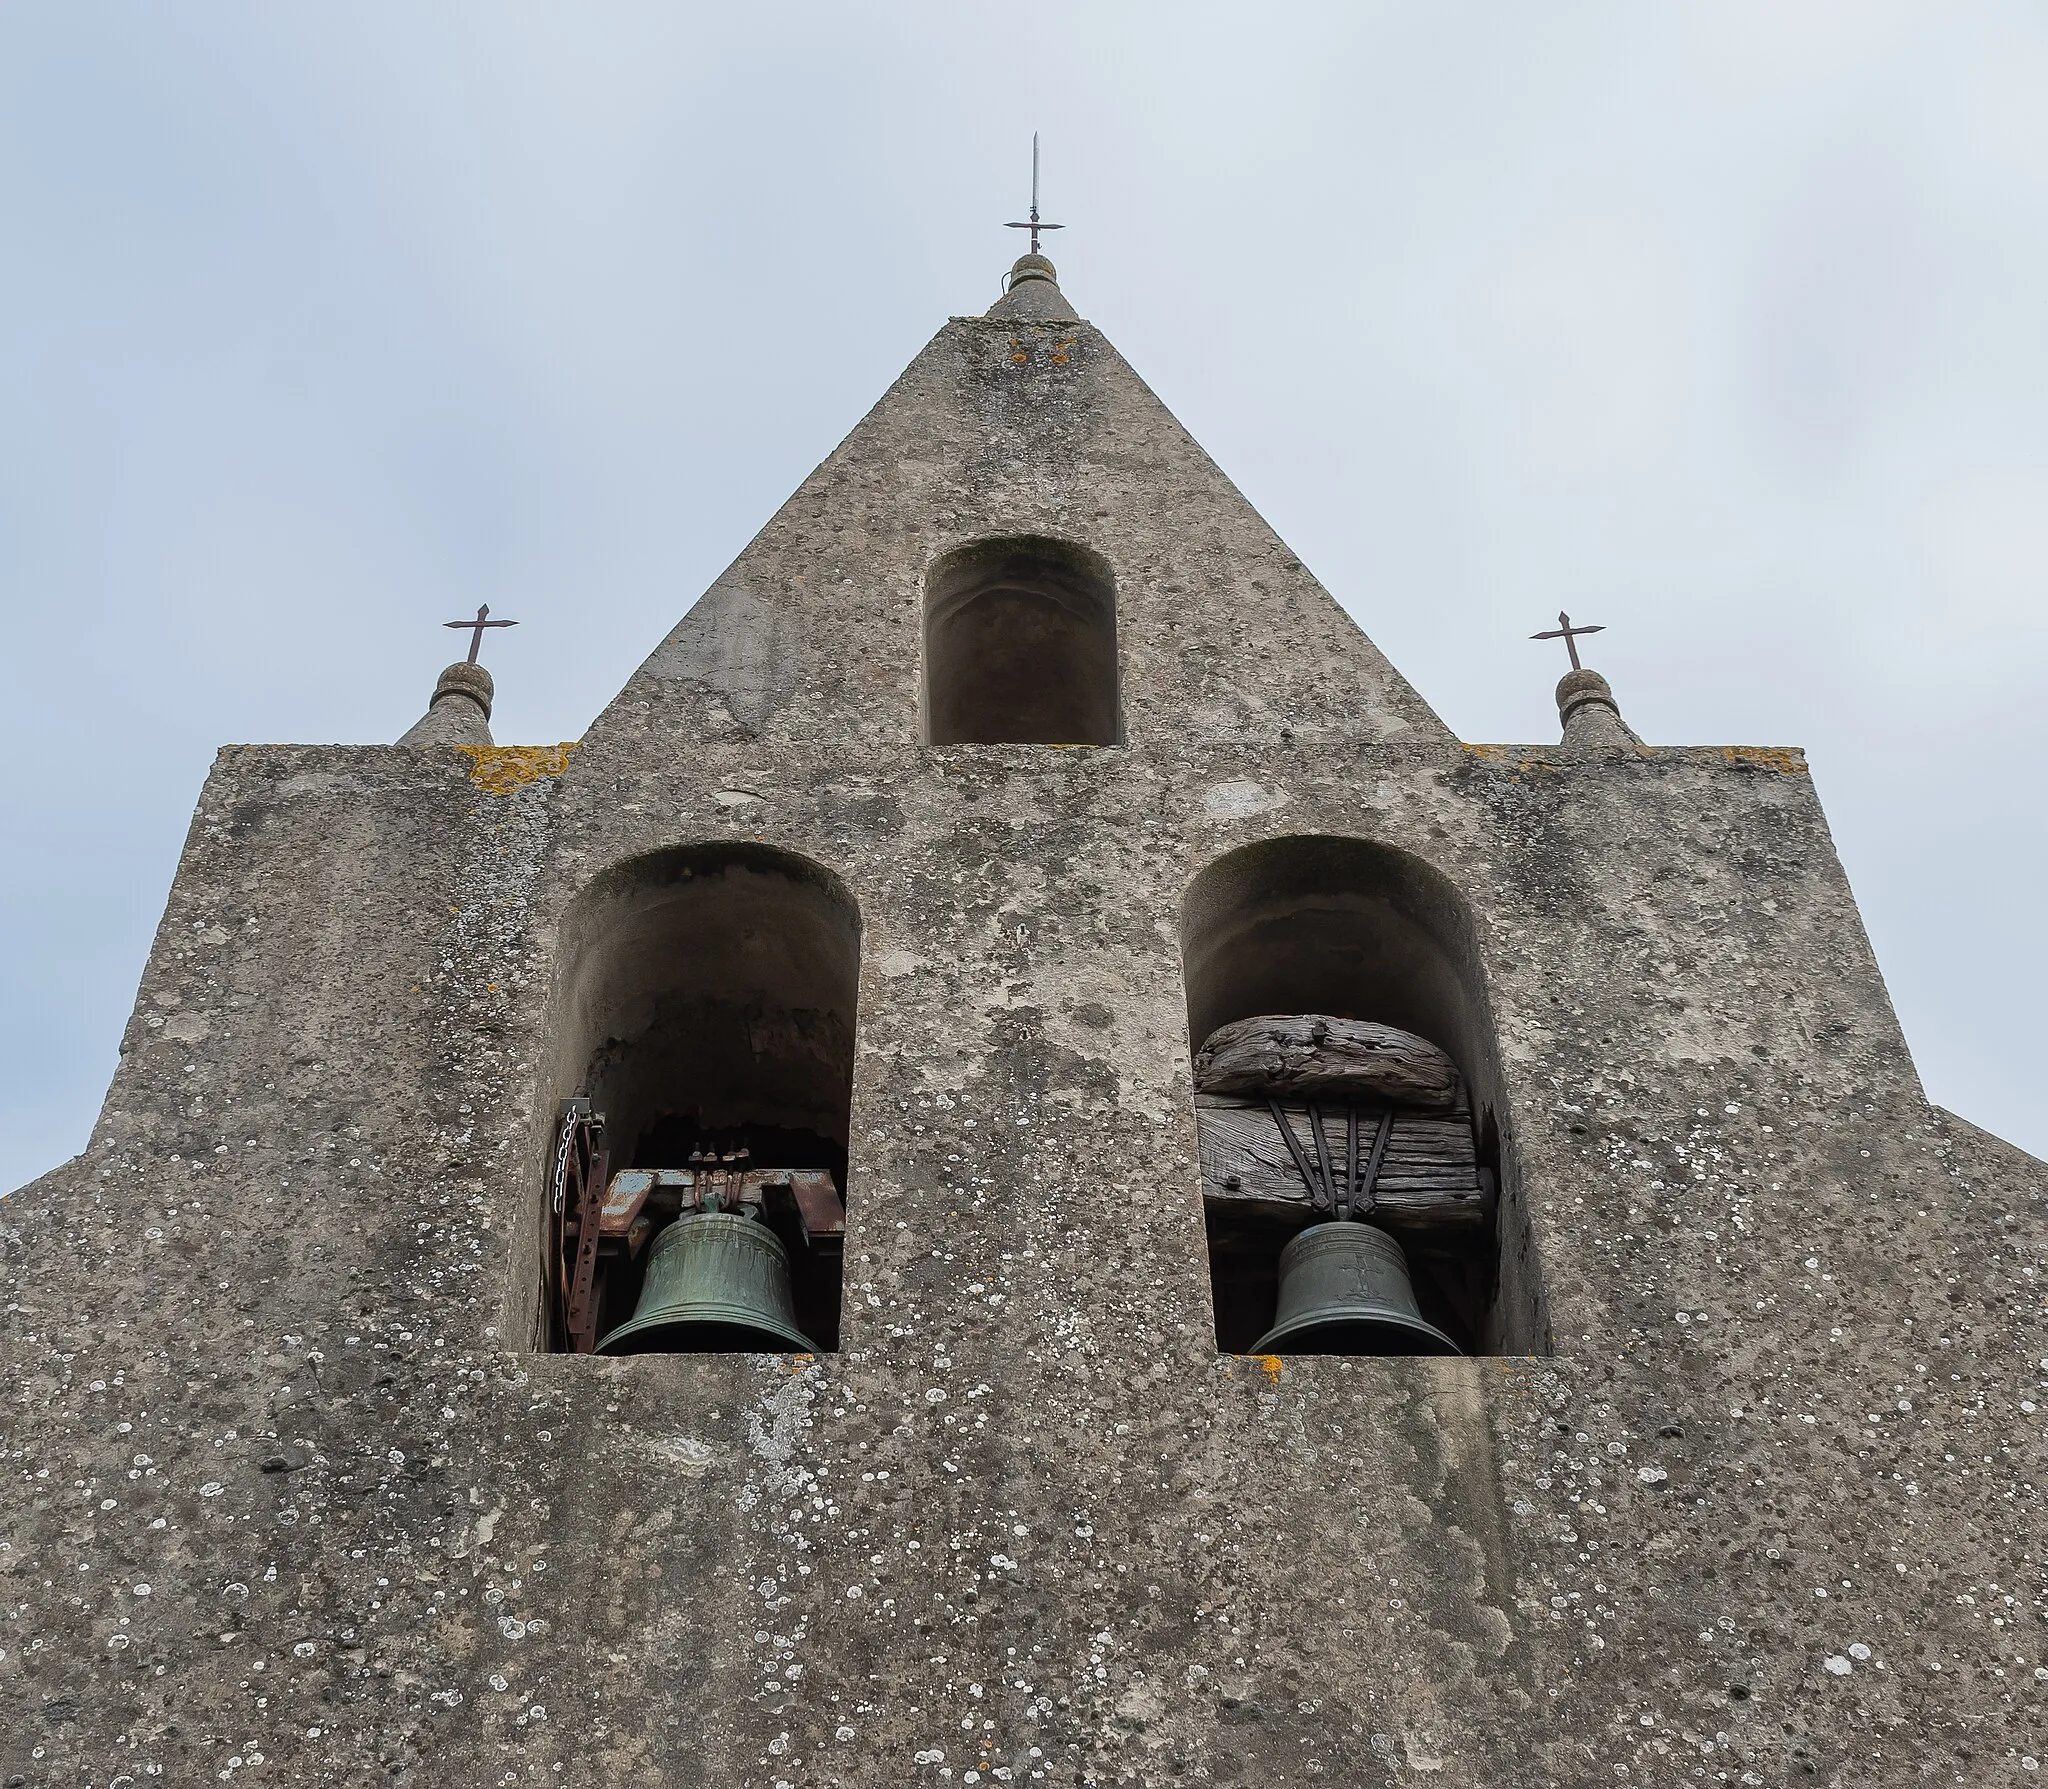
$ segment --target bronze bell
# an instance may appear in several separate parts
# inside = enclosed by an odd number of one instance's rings
[[[634,1316],[597,1342],[596,1353],[687,1352],[817,1352],[816,1345],[796,1326],[787,1254],[781,1241],[767,1225],[745,1214],[713,1210],[685,1212],[656,1237],[650,1249],[644,1284]]]
[[[1339,1221],[1315,1225],[1294,1236],[1280,1252],[1276,1324],[1252,1347],[1253,1354],[1444,1355],[1462,1352],[1449,1337],[1421,1317],[1401,1245],[1389,1234],[1363,1222]]]

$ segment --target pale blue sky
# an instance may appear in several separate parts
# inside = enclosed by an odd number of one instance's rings
[[[485,601],[524,625],[491,641],[501,741],[568,739],[943,321],[995,296],[1036,126],[1065,286],[1455,728],[1480,741],[1554,738],[1555,651],[1524,639],[1563,607],[1609,624],[1594,657],[1653,741],[1805,744],[1930,1094],[1990,1128],[2048,1151],[2042,692],[2048,652],[2048,14],[2020,0],[1925,3],[1135,5],[555,4],[66,4],[0,7],[0,587],[15,768],[0,797],[0,1188],[50,1166],[85,1143],[207,761],[222,741],[388,741],[416,716],[453,639],[436,625]]]

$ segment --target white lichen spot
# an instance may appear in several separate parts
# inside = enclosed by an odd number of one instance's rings
[[[1288,798],[1284,792],[1270,791],[1258,783],[1249,781],[1231,781],[1212,786],[1204,795],[1204,809],[1212,820],[1222,821],[1249,818],[1284,805]]]

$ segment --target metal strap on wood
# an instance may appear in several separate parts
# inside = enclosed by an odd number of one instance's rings
[[[1316,1171],[1305,1154],[1288,1119],[1277,1100],[1268,1100],[1268,1108],[1309,1193],[1312,1208],[1319,1216],[1334,1211],[1334,1203],[1329,1186]]]
[[[1388,1144],[1394,1114],[1391,1106],[1379,1107],[1371,1151],[1361,1175],[1358,1166],[1360,1115],[1358,1106],[1346,1107],[1346,1146],[1341,1203],[1337,1193],[1337,1181],[1321,1108],[1313,1102],[1306,1107],[1315,1151],[1313,1163],[1297,1137],[1291,1123],[1277,1099],[1268,1099],[1267,1108],[1307,1189],[1314,1214],[1368,1222],[1376,1206],[1375,1189]]]

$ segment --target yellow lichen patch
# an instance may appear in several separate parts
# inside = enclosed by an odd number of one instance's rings
[[[1531,755],[1529,748],[1487,744],[1473,744],[1461,742],[1461,748],[1468,756],[1489,764],[1514,766],[1509,781],[1521,781],[1525,778],[1538,779],[1559,774],[1562,767],[1549,755]]]
[[[488,793],[505,795],[545,777],[561,776],[567,769],[569,753],[575,749],[576,741],[548,747],[501,747],[459,746],[455,749],[472,759],[471,783]]]
[[[1276,1354],[1265,1354],[1252,1357],[1266,1374],[1271,1382],[1277,1383],[1281,1377],[1284,1365],[1282,1358]]]
[[[1730,763],[1747,762],[1785,775],[1808,776],[1810,771],[1802,752],[1794,748],[1728,747],[1723,749],[1723,754]]]

